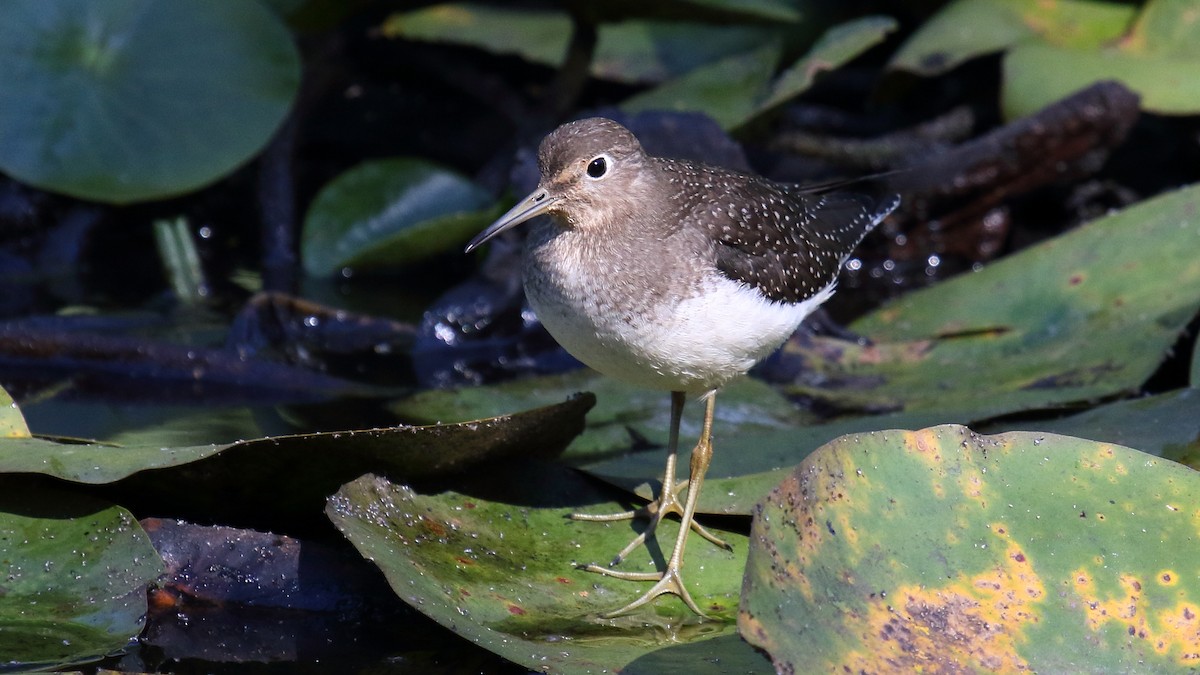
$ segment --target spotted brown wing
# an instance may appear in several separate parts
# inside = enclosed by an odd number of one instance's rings
[[[714,222],[712,232],[716,241],[716,266],[727,277],[751,285],[772,300],[794,303],[813,297],[834,282],[844,261],[868,232],[899,204],[898,197],[893,196],[879,203],[868,196],[844,192],[816,193],[763,181],[749,182],[742,187],[742,199],[733,202],[742,206],[725,210],[726,222]]]

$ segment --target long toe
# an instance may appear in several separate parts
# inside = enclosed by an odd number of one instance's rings
[[[647,592],[629,604],[614,611],[608,612],[602,615],[605,618],[612,618],[632,612],[648,604],[661,595],[672,594],[680,597],[687,607],[696,614],[705,619],[709,618],[707,614],[701,610],[685,587],[678,568],[668,567],[661,577]]]

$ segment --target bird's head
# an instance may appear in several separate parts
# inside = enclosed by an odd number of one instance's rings
[[[629,130],[614,121],[603,118],[589,118],[562,125],[545,137],[539,147],[538,158],[541,178],[536,189],[473,239],[465,248],[468,252],[499,234],[539,215],[550,214],[563,226],[571,228],[600,228],[619,219],[621,213],[636,206],[644,183],[642,170],[646,156],[641,144]]]

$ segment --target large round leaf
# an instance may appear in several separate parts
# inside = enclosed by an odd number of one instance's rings
[[[20,180],[44,189],[99,201],[122,203],[179,194],[216,180],[254,155],[266,143],[287,112],[299,82],[299,57],[287,31],[277,18],[255,0],[11,0],[0,4],[0,89],[5,95],[0,111],[0,169]]]
[[[980,437],[964,427],[944,426],[913,432],[891,431],[843,437],[812,454],[757,507],[738,626],[747,639],[770,652],[780,672],[1187,672],[1200,662],[1200,564],[1196,557],[1200,494],[1200,473],[1120,446],[1028,431]]]
[[[358,271],[393,268],[458,248],[497,214],[492,207],[493,201],[486,191],[459,174],[424,160],[413,158],[393,158],[364,163],[342,174],[320,191],[307,214],[301,243],[304,267],[311,275],[327,276],[348,267]]]

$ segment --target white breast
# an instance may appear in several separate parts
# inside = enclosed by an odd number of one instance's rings
[[[552,336],[575,357],[595,370],[629,383],[664,390],[703,394],[742,374],[781,345],[808,314],[833,294],[832,283],[817,295],[799,303],[782,303],[768,300],[751,287],[715,274],[687,297],[662,299],[648,304],[637,296],[637,286],[625,284],[629,306],[623,306],[622,297],[611,292],[624,286],[612,278],[599,281],[605,288],[596,293],[595,278],[577,278],[571,267],[559,268],[555,284],[530,283],[527,275],[526,291],[531,304]]]

